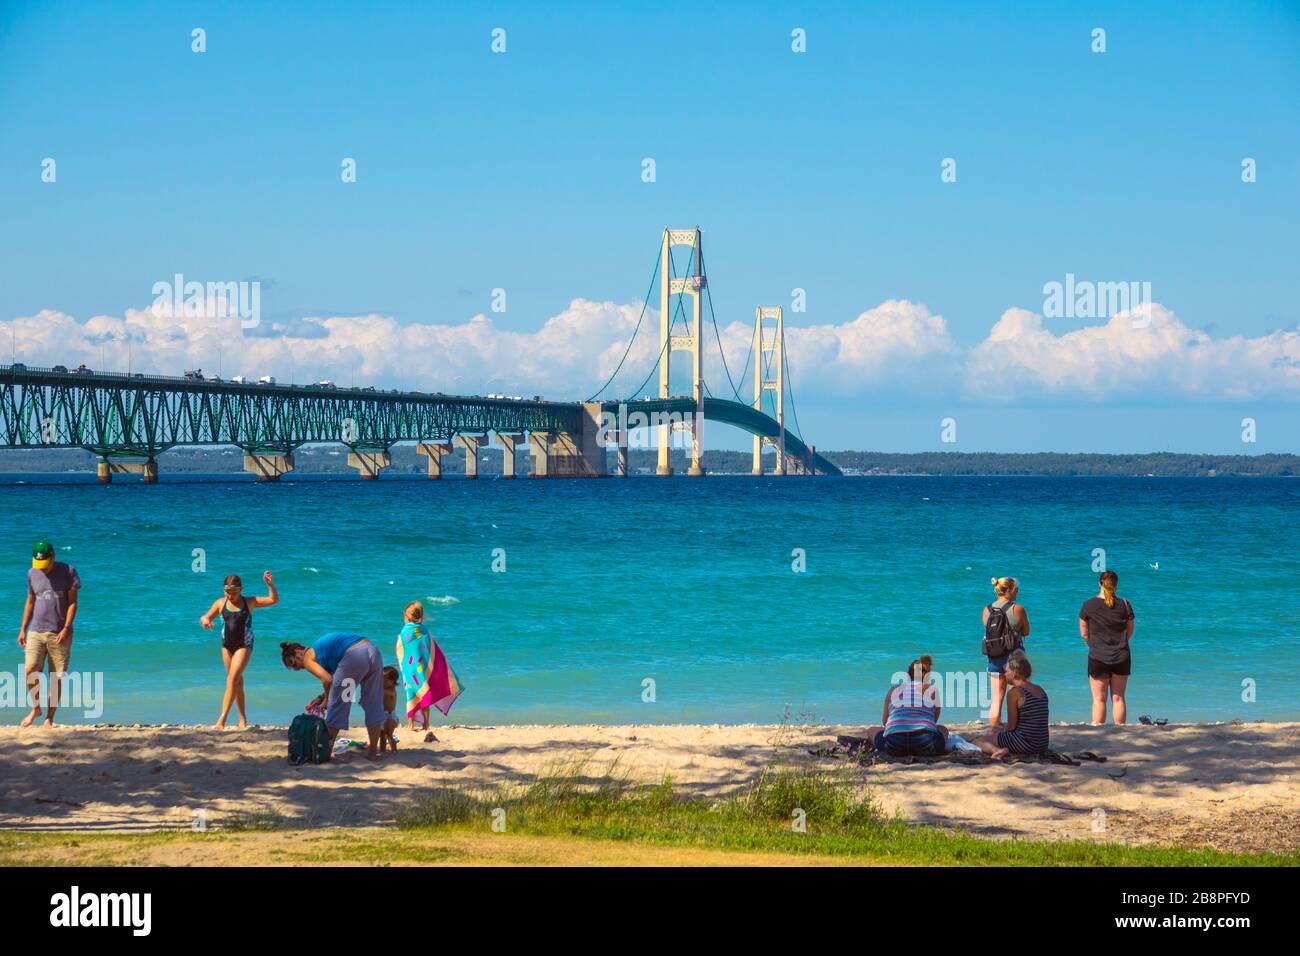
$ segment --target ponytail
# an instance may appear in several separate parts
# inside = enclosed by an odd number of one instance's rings
[[[1108,608],[1113,608],[1115,604],[1115,594],[1118,584],[1118,575],[1113,571],[1107,570],[1101,574],[1099,580],[1102,592],[1104,602]]]

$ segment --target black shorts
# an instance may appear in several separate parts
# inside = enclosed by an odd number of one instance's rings
[[[1100,662],[1090,656],[1088,660],[1088,673],[1091,679],[1106,680],[1113,676],[1129,676],[1131,672],[1131,654],[1126,653],[1122,661],[1111,664]]]

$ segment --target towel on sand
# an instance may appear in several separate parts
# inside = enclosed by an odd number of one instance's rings
[[[445,716],[464,688],[447,661],[445,656],[423,623],[407,622],[398,637],[396,649],[402,675],[407,717],[413,717],[422,710],[433,706]]]
[[[937,756],[915,756],[893,757],[875,750],[873,742],[865,737],[846,735],[840,735],[835,746],[819,748],[809,751],[813,756],[828,757],[846,756],[865,766],[881,763],[899,763],[904,764],[950,762],[972,765],[988,765],[996,763],[1040,763],[1079,766],[1081,761],[1049,749],[1039,754],[1008,754],[999,762],[977,751],[973,753],[964,749]],[[960,737],[961,742],[973,746]]]

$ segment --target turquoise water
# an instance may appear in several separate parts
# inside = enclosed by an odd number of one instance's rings
[[[307,674],[287,672],[279,663],[279,640],[309,641],[332,628],[372,635],[389,659],[406,601],[425,599],[433,630],[468,689],[451,713],[456,722],[776,722],[787,707],[835,722],[875,722],[889,677],[919,653],[930,653],[940,670],[983,673],[979,619],[993,573],[1019,576],[1033,631],[1027,649],[1052,702],[1054,719],[1087,720],[1090,704],[1076,612],[1096,589],[1092,550],[1102,548],[1138,614],[1129,710],[1179,720],[1300,719],[1300,482],[1286,479],[898,478],[515,481],[301,479],[273,485],[222,479],[97,485],[87,476],[6,476],[0,484],[0,546],[11,622],[6,671],[22,670],[16,639],[31,543],[48,536],[84,581],[72,666],[104,674],[105,722],[212,722],[225,681],[217,636],[196,623],[233,571],[258,595],[262,570],[273,570],[283,603],[255,614],[257,645],[247,677],[250,720],[285,724],[319,688]],[[1242,680],[1256,681],[1257,701],[1243,702]],[[793,549],[806,553],[806,572],[792,572]],[[504,549],[505,573],[492,571],[494,549]],[[16,724],[22,710],[0,709],[0,721]],[[199,548],[205,551],[206,573],[191,570]],[[646,679],[654,680],[654,701],[643,700]]]

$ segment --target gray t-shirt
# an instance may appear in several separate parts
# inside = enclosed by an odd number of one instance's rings
[[[28,589],[35,599],[29,630],[36,632],[57,632],[63,628],[66,618],[71,590],[80,589],[81,583],[74,567],[55,561],[48,570],[30,568],[28,574]]]

